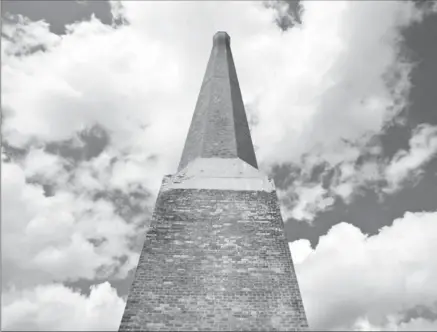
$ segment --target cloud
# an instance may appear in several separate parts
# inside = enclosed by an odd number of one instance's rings
[[[376,8],[372,2],[310,2],[304,5],[303,24],[299,29],[292,29],[282,37],[283,46],[270,37],[269,52],[277,54],[276,59],[265,57],[267,72],[263,72],[265,93],[259,99],[260,124],[255,130],[255,138],[263,143],[258,154],[267,162],[299,162],[302,155],[309,153],[316,163],[326,161],[333,166],[344,161],[345,154],[355,159],[348,142],[354,143],[354,150],[360,150],[372,135],[381,131],[385,123],[401,111],[407,103],[406,93],[410,89],[409,74],[413,67],[402,58],[400,28],[409,25],[418,18],[418,13],[409,2],[387,2]],[[380,18],[377,24],[369,26],[368,22],[374,20],[375,16]],[[387,79],[395,73],[399,76],[397,81]]]
[[[373,186],[378,193],[383,194],[392,194],[400,190],[409,184],[415,184],[421,177],[427,164],[434,158],[437,153],[437,126],[425,123],[419,125],[413,129],[410,137],[408,150],[400,150],[389,160],[383,158],[380,150],[376,149],[374,154],[368,154],[363,162],[354,164],[342,163],[339,167],[331,182],[331,189],[333,193],[341,197],[348,204],[355,194],[359,194],[360,189]]]
[[[103,199],[93,200],[87,193],[78,194],[60,189],[52,197],[46,197],[40,185],[26,182],[25,170],[15,163],[2,163],[2,241],[3,287],[25,286],[57,281],[75,280],[79,278],[89,278],[104,277],[108,274],[116,274],[122,257],[130,258],[126,263],[132,268],[138,253],[131,248],[129,239],[136,236],[137,224],[125,222],[114,210],[113,203]],[[29,167],[28,170],[40,169],[38,165],[45,164],[37,161],[31,164],[36,168]],[[30,160],[43,154],[39,151],[35,154],[29,153]],[[46,160],[54,160],[52,156],[45,156]],[[50,172],[53,168],[58,171],[56,162],[54,167],[49,167]],[[97,239],[99,244],[95,245]]]
[[[367,134],[380,131],[385,121],[399,112],[406,102],[404,94],[408,91],[411,66],[400,57],[400,28],[420,18],[420,13],[410,2],[391,2],[378,4],[378,9],[370,3],[312,2],[304,3],[303,24],[284,33],[274,23],[276,11],[257,2],[158,4],[128,2],[121,5],[115,1],[113,7],[114,13],[125,16],[129,24],[116,29],[102,24],[96,19],[71,25],[69,34],[61,38],[51,34],[43,22],[23,22],[7,29],[9,41],[4,43],[5,55],[12,54],[14,48],[38,43],[48,50],[23,57],[6,56],[4,67],[6,81],[4,103],[10,115],[5,124],[4,132],[7,140],[21,145],[32,137],[45,141],[65,139],[81,128],[98,123],[110,132],[113,145],[130,150],[155,151],[161,156],[171,159],[169,169],[176,164],[192,112],[204,69],[199,63],[206,63],[213,33],[218,30],[229,30],[245,101],[259,114],[260,120],[254,131],[254,139],[259,148],[258,156],[264,163],[295,162],[306,152],[334,163],[343,157],[344,140],[358,140]],[[401,76],[394,82],[386,82],[388,75],[395,72]],[[18,100],[18,94],[28,90],[25,100]],[[368,22],[376,16],[382,17],[369,27]],[[172,25],[161,25],[162,21],[170,21]],[[156,148],[147,142],[152,138]],[[20,38],[16,37],[16,31],[21,31]]]
[[[68,175],[65,171],[64,168],[66,164],[65,160],[55,155],[47,153],[42,149],[32,149],[27,154],[24,162],[23,169],[27,178],[42,178],[47,182],[51,182],[54,178],[58,182],[64,182],[68,181]]]
[[[432,126],[428,124],[422,124],[415,128],[410,139],[409,144],[410,148],[409,151],[402,150],[397,152],[386,169],[385,170],[385,175],[389,185],[386,191],[389,192],[393,192],[399,190],[401,185],[406,181],[417,177],[422,172],[422,166],[426,165],[437,153],[437,126]]]
[[[372,325],[366,318],[358,320],[356,324],[354,324],[353,329],[355,331],[435,331],[437,327],[437,320],[433,320],[421,318],[414,318],[406,322],[399,322],[399,317],[394,316],[388,318],[388,323],[383,326]]]
[[[428,329],[436,326],[437,320],[418,317],[405,321],[407,311],[418,306],[423,306],[437,313],[437,265],[433,256],[437,249],[437,212],[408,213],[401,218],[395,220],[391,226],[385,226],[375,236],[368,236],[352,225],[344,222],[333,226],[326,235],[321,237],[316,248],[312,249],[308,240],[299,240],[289,244],[293,257],[302,294],[310,325],[315,329],[347,329],[370,330],[370,328],[392,330],[396,328],[403,330],[422,327]]]
[[[285,191],[280,191],[278,196],[281,200],[281,207],[282,216],[284,220],[291,218],[298,220],[304,220],[311,222],[319,211],[327,210],[334,202],[334,198],[329,196],[329,192],[321,184],[311,185],[306,185],[299,181],[293,184],[293,190]],[[290,196],[291,196],[295,199],[293,200]]]
[[[111,287],[109,282],[91,286],[91,291],[89,296],[82,295],[78,292],[59,284],[53,284],[42,286],[38,286],[32,289],[10,291],[2,294],[2,330],[14,330],[53,331],[116,331],[126,303],[118,296],[115,289]]]
[[[426,165],[434,159],[437,153],[437,127],[425,123],[414,128],[410,137],[408,150],[400,150],[389,160],[385,159],[381,153],[381,149],[373,147],[359,155],[366,157],[359,164],[356,160],[339,163],[334,169],[327,167],[321,173],[318,178],[312,181],[309,173],[301,172],[299,178],[295,179],[288,188],[278,192],[282,201],[282,211],[284,219],[291,218],[311,222],[317,214],[328,209],[334,202],[337,197],[341,198],[345,203],[349,203],[366,188],[373,188],[383,200],[384,195],[396,193],[406,186],[417,184],[426,169]],[[324,185],[324,180],[329,177],[328,185]]]
[[[113,162],[104,171],[112,189],[119,189],[128,194],[134,183],[141,183],[155,196],[163,174],[175,172],[211,47],[211,36],[218,30],[226,30],[232,35],[232,46],[244,98],[250,117],[258,120],[252,131],[258,157],[266,171],[277,163],[294,163],[308,171],[324,162],[331,168],[340,164],[353,165],[362,153],[371,136],[382,131],[385,124],[400,112],[407,103],[407,94],[410,88],[409,74],[413,66],[402,57],[401,28],[421,19],[424,12],[409,2],[385,2],[377,5],[365,2],[302,2],[302,23],[284,32],[274,22],[288,8],[273,1],[267,6],[259,2],[207,2],[183,3],[111,2],[113,14],[118,21],[125,19],[128,24],[114,27],[103,24],[95,18],[68,26],[66,35],[61,37],[49,32],[48,24],[20,19],[16,25],[6,24],[3,38],[2,87],[4,115],[3,138],[9,145],[17,147],[46,144],[73,139],[79,132],[97,126],[109,135],[106,153]],[[356,186],[344,183],[333,189],[333,193],[346,199],[354,193]],[[88,167],[80,167],[80,177],[96,190],[90,179],[101,177],[99,169],[92,176]],[[367,25],[378,17],[377,24]],[[303,187],[314,187],[304,182]]]
[[[2,151],[2,199],[4,282],[6,286],[28,287],[41,283],[126,274],[134,265],[137,257],[131,243],[143,230],[163,175],[174,172],[180,156],[212,44],[212,36],[218,29],[229,32],[243,95],[250,117],[257,120],[252,130],[258,158],[267,172],[275,163],[293,163],[307,174],[324,162],[329,173],[333,167],[340,182],[334,189],[342,198],[350,197],[358,186],[349,184],[359,170],[352,166],[364,151],[375,149],[368,141],[407,104],[406,96],[410,86],[409,77],[412,67],[401,55],[400,29],[422,18],[423,13],[410,2],[325,2],[307,1],[302,3],[302,23],[284,32],[275,24],[279,14],[273,5],[269,9],[260,2],[223,2],[160,3],[132,2],[112,3],[113,13],[118,25],[106,26],[95,18],[68,26],[66,35],[58,36],[50,32],[46,23],[20,19],[15,25],[4,23],[2,39],[2,137],[8,148]],[[304,178],[298,182],[303,203],[298,204],[301,218],[311,219],[318,211],[333,203],[325,188]],[[104,150],[86,157],[69,158],[51,147],[70,142],[72,149],[85,149],[77,139],[84,132],[96,127],[106,134]],[[21,158],[7,157],[11,148],[23,151]],[[45,195],[43,188],[49,184],[53,189],[50,195]]]

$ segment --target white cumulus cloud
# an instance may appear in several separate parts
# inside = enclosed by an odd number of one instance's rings
[[[89,296],[85,296],[60,284],[51,284],[37,287],[33,289],[15,290],[2,294],[2,328],[6,330],[55,331],[116,331],[126,303],[117,295],[115,288],[110,287],[110,283],[106,282],[101,284],[92,286]]]
[[[128,239],[135,234],[134,223],[127,223],[116,214],[111,203],[102,199],[95,201],[85,194],[76,195],[67,191],[58,191],[54,196],[46,197],[41,185],[26,183],[25,172],[17,163],[3,163],[2,168],[2,245],[3,285],[7,287],[31,285],[41,282],[75,280],[79,278],[94,279],[102,267],[113,268],[121,263],[117,260],[124,256],[136,258],[138,254],[132,251]],[[98,241],[99,245],[94,245],[92,241]]]
[[[376,235],[368,236],[352,225],[344,222],[333,226],[326,235],[320,237],[318,245],[312,250],[308,240],[299,240],[289,244],[293,258],[309,322],[314,329],[349,329],[370,330],[370,328],[392,330],[398,329],[403,330],[437,327],[437,321],[415,318],[405,321],[407,311],[422,305],[437,313],[437,265],[434,255],[437,249],[437,212],[420,212],[407,213],[401,218],[394,220],[392,225],[383,227]]]

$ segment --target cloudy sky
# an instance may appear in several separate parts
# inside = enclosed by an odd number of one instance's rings
[[[2,238],[2,328],[8,330],[117,330],[162,176],[176,171],[216,30],[226,30],[229,35],[259,164],[276,182],[287,233],[310,326],[315,329],[390,330],[437,330],[437,178],[437,5],[430,2],[363,1],[241,2],[206,2],[2,1],[1,82],[2,112]]]

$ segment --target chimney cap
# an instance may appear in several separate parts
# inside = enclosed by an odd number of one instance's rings
[[[214,46],[219,45],[230,45],[230,36],[224,31],[219,31],[217,32],[216,32],[213,38],[213,44]]]

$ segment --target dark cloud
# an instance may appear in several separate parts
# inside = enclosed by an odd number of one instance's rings
[[[287,220],[285,226],[287,238],[290,241],[301,239],[309,239],[313,247],[317,245],[320,236],[325,235],[331,227],[343,221],[350,223],[357,227],[364,233],[371,235],[377,234],[382,227],[392,225],[394,219],[401,218],[407,211],[411,212],[434,211],[436,207],[437,187],[437,158],[436,158],[425,167],[423,176],[419,181],[415,181],[405,187],[401,191],[391,195],[385,196],[382,201],[377,193],[370,188],[363,190],[362,194],[356,197],[351,204],[347,205],[338,198],[329,211],[325,211],[318,214],[311,225],[304,221],[299,221],[291,218]]]
[[[437,66],[437,13],[426,17],[422,23],[414,25],[405,31],[406,45],[411,51],[412,56],[417,64],[411,78],[413,86],[410,96],[411,100],[411,106],[408,113],[408,123],[410,127],[414,127],[422,123],[427,123],[437,125],[437,97],[436,88]]]
[[[115,288],[119,297],[126,298],[128,294],[131,285],[133,281],[135,272],[135,268],[129,271],[127,277],[122,279],[117,279],[109,277],[110,278],[94,279],[95,280],[80,279],[73,282],[69,281],[64,283],[65,286],[73,289],[79,292],[84,295],[89,296],[91,292],[91,286],[101,283],[106,282],[106,281],[110,283],[111,287]]]
[[[278,12],[276,19],[276,23],[282,31],[286,31],[296,25],[302,24],[301,17],[303,8],[301,5],[301,0],[280,0],[279,3],[286,3],[288,6],[288,10],[284,13]],[[266,7],[270,7],[269,3],[267,3]]]
[[[112,22],[112,17],[109,2],[104,0],[98,1],[81,1],[49,0],[2,0],[2,19],[8,14],[22,15],[34,21],[44,20],[50,24],[50,30],[56,34],[64,34],[66,25],[89,19],[94,14],[102,23],[110,25]]]
[[[405,42],[403,50],[408,61],[415,63],[415,67],[411,75],[412,88],[410,94],[410,106],[398,117],[406,119],[405,124],[397,122],[386,128],[384,134],[379,136],[380,141],[386,158],[392,158],[397,151],[402,149],[408,150],[408,143],[411,136],[412,129],[418,125],[424,123],[428,123],[432,125],[437,125],[437,95],[435,92],[435,79],[437,76],[437,38],[437,14],[433,14],[425,17],[424,21],[419,24],[415,24],[402,32],[405,38]],[[431,1],[418,1],[416,5],[423,6],[428,6]]]
[[[80,162],[89,160],[101,154],[109,143],[109,136],[104,129],[98,126],[95,126],[91,128],[83,131],[78,134],[78,142],[74,139],[58,142],[54,142],[48,143],[45,147],[46,152],[58,155],[73,162],[75,164]]]
[[[416,306],[407,310],[404,314],[404,318],[400,321],[406,323],[414,319],[421,318],[426,319],[432,321],[437,320],[437,301],[434,306],[434,310],[431,308],[421,305]]]
[[[9,162],[13,160],[22,159],[27,154],[27,150],[23,148],[18,148],[11,145],[6,141],[2,139],[2,147],[5,157],[5,162]]]
[[[99,191],[93,195],[93,200],[103,199],[111,202],[115,207],[115,212],[125,220],[126,222],[130,222],[132,219],[141,215],[144,216],[139,224],[142,229],[147,224],[149,220],[152,212],[148,210],[148,201],[152,194],[145,189],[140,186],[134,190],[131,190],[128,195],[118,190]]]
[[[300,177],[302,172],[300,168],[294,165],[290,164],[284,164],[280,165],[275,165],[270,172],[269,177],[273,178],[276,188],[280,190],[286,190],[296,179]]]
[[[47,184],[43,184],[44,195],[47,197],[51,197],[54,196],[55,192],[55,190],[54,186]]]
[[[377,233],[381,227],[392,224],[393,220],[402,217],[406,211],[415,212],[432,211],[436,208],[435,197],[437,197],[437,160],[436,158],[424,168],[422,177],[412,178],[401,191],[384,197],[382,201],[374,188],[367,188],[348,205],[337,199],[330,210],[322,212],[317,215],[311,226],[306,222],[289,219],[286,224],[286,232],[288,240],[292,241],[302,238],[310,240],[313,246],[317,244],[320,236],[324,235],[331,227],[340,222],[345,221],[358,227],[363,232],[372,235]],[[401,117],[405,117],[406,122],[402,124],[396,121],[386,128],[383,134],[374,137],[374,144],[382,146],[384,159],[389,160],[400,150],[408,150],[412,129],[423,123],[437,125],[437,95],[435,91],[435,79],[437,75],[437,26],[437,14],[426,17],[422,23],[414,25],[404,31],[405,46],[411,61],[417,63],[411,77],[413,85],[410,95],[410,106]],[[290,166],[282,166],[274,168],[273,175],[278,189],[285,189],[292,183],[294,176],[290,177],[290,173],[299,174],[299,171]],[[333,169],[324,173],[322,181],[325,188],[330,186],[335,170]],[[369,156],[364,155],[358,160],[357,165],[369,160]],[[316,176],[319,172],[315,170],[309,181],[318,181]]]
[[[303,8],[301,5],[301,0],[277,0],[275,1],[266,1],[263,3],[266,8],[271,8],[276,9],[277,13],[276,14],[275,22],[282,31],[286,31],[296,25],[302,24],[301,17]],[[283,5],[287,5],[287,10],[284,12],[281,7]]]
[[[323,183],[328,178],[331,173],[327,168],[329,166],[325,163],[321,163],[316,165],[311,169],[311,171],[309,175],[309,181],[312,182]]]

